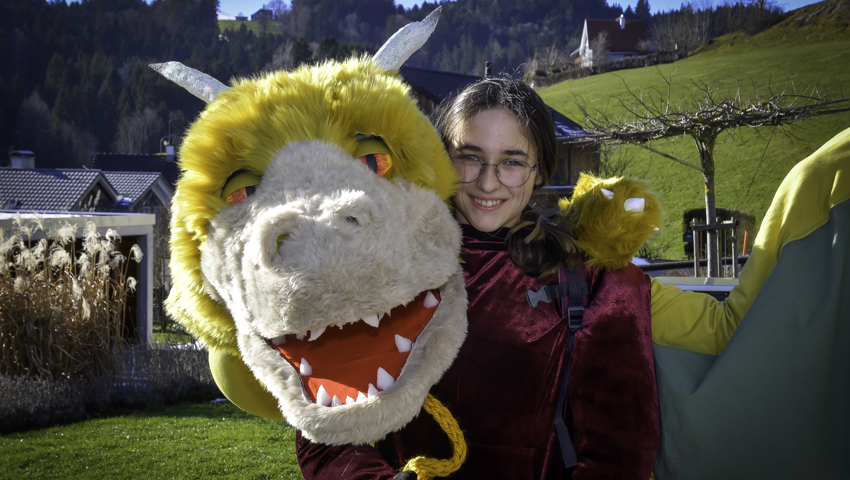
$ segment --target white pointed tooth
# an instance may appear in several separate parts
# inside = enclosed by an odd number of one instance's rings
[[[345,403],[346,404],[351,404],[356,403],[356,400],[354,399],[350,396],[346,396]]]
[[[439,303],[439,302],[433,294],[429,291],[426,295],[426,296],[423,302],[423,306],[426,308],[431,308],[436,307]]]
[[[317,393],[317,399],[316,397],[317,404],[324,406],[330,406],[332,399],[326,391],[323,386],[320,385],[319,389]]]
[[[312,330],[310,334],[309,341],[313,341],[317,339],[325,332],[326,328],[327,327],[321,327],[320,329]]]
[[[381,367],[379,367],[377,373],[377,387],[382,391],[387,389],[395,383],[395,379],[385,370]]]
[[[283,336],[276,337],[272,339],[272,344],[276,346],[281,345],[286,343],[285,335],[281,335]]]
[[[299,371],[302,376],[311,376],[312,374],[312,368],[308,362],[305,358],[302,358],[301,361],[299,368]]]
[[[625,211],[638,212],[643,212],[645,208],[645,198],[628,198],[624,203],[624,207]]]
[[[356,401],[359,402],[363,400],[367,399],[367,397],[363,392],[359,392],[358,390],[358,395]]]
[[[343,405],[342,401],[339,399],[337,395],[334,395],[331,404],[332,407],[335,407]]]
[[[409,352],[412,347],[412,341],[406,338],[396,334],[395,337],[395,341],[397,348],[400,353]]]
[[[602,187],[601,192],[609,199],[613,199],[614,197],[614,192],[611,191],[603,188]]]
[[[370,383],[368,387],[367,393],[369,397],[370,397],[379,393],[379,392],[374,385]]]
[[[378,328],[380,320],[377,314],[373,314],[363,318],[362,320],[369,325],[375,328]]]

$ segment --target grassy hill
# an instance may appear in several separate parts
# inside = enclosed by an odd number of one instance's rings
[[[577,104],[584,103],[591,113],[599,111],[614,115],[627,113],[620,102],[632,103],[627,86],[637,95],[658,97],[667,91],[666,79],[672,77],[671,104],[688,103],[691,95],[700,95],[696,83],[712,83],[731,93],[740,85],[743,98],[753,98],[757,90],[763,97],[789,86],[799,90],[813,86],[833,99],[850,97],[850,0],[831,0],[787,13],[781,22],[772,28],[752,37],[736,34],[720,37],[691,56],[677,63],[598,75],[574,81],[567,81],[540,91],[541,95],[548,104],[581,123],[583,119]],[[790,169],[839,132],[850,127],[850,111],[805,120],[784,128],[741,129],[720,134],[715,148],[717,207],[743,210],[754,214],[759,225],[779,184]],[[663,229],[649,242],[659,258],[683,259],[682,214],[685,210],[704,207],[704,190],[702,174],[635,146],[621,147],[616,154],[627,161],[626,174],[649,179],[660,196],[668,216]],[[689,136],[675,140],[654,142],[652,147],[699,165],[697,152]],[[756,232],[750,232],[751,240]]]

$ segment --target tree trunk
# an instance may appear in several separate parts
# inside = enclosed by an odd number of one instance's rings
[[[713,150],[716,137],[716,133],[707,137],[693,137],[699,151],[705,186],[706,225],[716,224],[715,185],[715,169],[713,157]],[[718,232],[715,230],[706,230],[707,243],[706,247],[707,273],[707,277],[719,277],[721,263],[718,250]],[[695,242],[695,249],[699,247]]]

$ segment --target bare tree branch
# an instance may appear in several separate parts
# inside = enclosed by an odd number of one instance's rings
[[[598,111],[592,116],[582,102],[576,102],[586,121],[587,134],[582,140],[608,145],[627,144],[636,145],[663,157],[702,172],[705,184],[706,217],[709,224],[715,222],[715,169],[714,146],[717,138],[721,133],[742,128],[781,127],[812,117],[850,111],[850,106],[837,106],[846,103],[850,98],[830,99],[815,86],[798,91],[790,79],[779,93],[773,93],[773,86],[767,85],[768,96],[763,98],[753,80],[754,97],[750,99],[743,98],[741,84],[736,80],[734,92],[723,91],[719,85],[698,80],[692,81],[697,93],[691,93],[690,105],[681,102],[677,108],[671,105],[673,76],[665,76],[658,70],[667,86],[666,94],[656,90],[657,98],[653,95],[645,96],[643,90],[638,94],[620,77],[627,93],[627,99],[618,99],[621,113],[614,116]],[[694,140],[699,156],[699,166],[650,147],[650,141],[687,135]],[[719,267],[712,262],[718,258],[714,239],[715,231],[708,230],[709,276],[716,276]]]

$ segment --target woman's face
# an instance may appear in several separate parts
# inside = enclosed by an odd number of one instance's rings
[[[515,115],[504,108],[499,107],[477,113],[467,124],[462,126],[450,143],[449,152],[456,166],[463,162],[474,161],[473,156],[485,164],[497,164],[512,160],[525,162],[533,168],[537,165],[536,153],[520,127]],[[492,165],[485,165],[479,177],[470,183],[461,183],[460,188],[453,198],[456,218],[460,224],[469,224],[481,232],[491,232],[502,227],[511,227],[517,224],[535,185],[542,182],[535,169],[527,181],[519,187],[508,187],[501,183]]]

